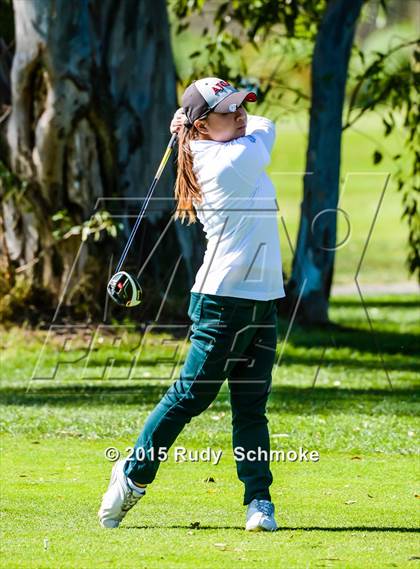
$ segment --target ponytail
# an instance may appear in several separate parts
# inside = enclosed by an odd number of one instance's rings
[[[190,146],[190,141],[198,137],[198,133],[194,126],[189,128],[182,126],[178,134],[178,145],[177,174],[175,186],[175,197],[177,201],[177,205],[174,217],[175,219],[180,218],[182,224],[187,217],[189,225],[196,222],[196,213],[193,206],[193,199],[198,202],[202,202],[202,193],[193,170],[193,158]]]

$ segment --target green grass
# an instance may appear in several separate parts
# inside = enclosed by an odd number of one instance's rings
[[[3,486],[3,498],[6,504],[2,526],[5,566],[30,568],[47,567],[119,567],[124,568],[193,567],[216,568],[234,565],[241,567],[276,567],[281,559],[281,567],[410,567],[409,558],[417,554],[414,530],[416,508],[415,459],[411,457],[362,456],[360,460],[352,460],[351,454],[331,453],[321,456],[320,462],[312,464],[272,463],[276,482],[272,495],[278,506],[281,530],[273,535],[247,535],[242,528],[244,512],[241,490],[234,476],[235,467],[228,452],[216,468],[200,463],[162,464],[158,477],[148,495],[128,516],[119,530],[106,533],[96,526],[96,510],[101,492],[108,482],[109,466],[103,458],[104,447],[110,443],[123,449],[126,440],[32,440],[6,437],[2,445],[10,450],[4,454],[3,469],[16,473],[15,482]],[[209,476],[214,476],[215,483],[203,482]],[[44,550],[44,539],[48,539],[48,549]]]
[[[112,466],[104,457],[104,449],[114,445],[122,454],[132,445],[145,418],[180,368],[183,338],[152,335],[135,373],[143,379],[127,379],[130,360],[138,351],[140,337],[131,330],[122,335],[116,350],[116,337],[110,333],[99,333],[89,359],[82,348],[87,344],[78,333],[71,339],[57,333],[47,338],[37,375],[49,376],[61,360],[55,380],[30,380],[47,333],[14,328],[3,332],[1,473],[2,503],[2,559],[4,567],[53,568],[121,567],[125,568],[190,567],[219,568],[234,564],[239,567],[352,568],[414,567],[418,549],[418,443],[419,308],[415,296],[370,298],[367,306],[375,329],[374,340],[360,303],[351,297],[332,301],[331,316],[335,324],[327,329],[294,327],[283,350],[287,322],[280,321],[279,364],[275,369],[269,412],[272,449],[303,449],[319,451],[319,463],[273,462],[272,495],[278,509],[279,533],[250,535],[243,531],[242,487],[237,478],[230,446],[230,412],[226,385],[212,406],[183,430],[175,445],[193,449],[210,447],[224,451],[218,466],[203,462],[175,463],[171,452],[144,500],[128,516],[118,531],[106,532],[97,526],[96,512]],[[174,353],[174,346],[180,347],[180,362],[161,359]],[[216,482],[204,482],[211,475]]]

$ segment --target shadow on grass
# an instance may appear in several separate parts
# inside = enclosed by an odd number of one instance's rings
[[[313,531],[336,532],[382,532],[386,533],[390,532],[397,533],[420,533],[420,528],[394,527],[356,526],[340,527],[323,527],[319,526],[301,527],[285,527],[279,527],[277,531]],[[221,525],[192,527],[191,525],[146,525],[142,526],[125,526],[119,529],[119,531],[123,530],[144,529],[181,529],[198,531],[203,530],[237,530],[244,531],[244,526],[221,526]]]
[[[329,387],[301,388],[290,386],[282,386],[274,385],[270,395],[269,404],[270,413],[284,413],[311,414],[319,410],[324,414],[343,413],[353,414],[364,413],[372,407],[376,407],[375,414],[410,415],[416,413],[416,400],[420,392],[414,388],[385,389],[352,389]],[[74,407],[111,405],[144,406],[154,407],[168,388],[168,385],[141,384],[120,386],[78,386],[74,384],[70,386],[62,385],[36,387],[28,391],[22,387],[4,387],[0,392],[0,399],[4,405],[40,406],[44,405]],[[229,394],[224,390],[217,398],[217,410],[230,412]]]
[[[418,356],[419,335],[414,333],[403,333],[387,331],[376,329],[373,323],[374,333],[369,329],[354,328],[332,323],[324,326],[302,327],[296,324],[291,330],[288,341],[294,347],[317,348],[352,349],[358,352],[371,354],[375,357],[378,353],[393,355],[397,354]],[[280,319],[278,329],[279,341],[283,341],[288,325],[286,319]]]
[[[337,367],[348,367],[354,369],[366,369],[371,370],[380,369],[384,366],[378,354],[374,349],[370,350],[365,349],[365,352],[369,352],[369,357],[359,358],[344,357],[336,352],[341,348],[347,348],[351,346],[338,345],[336,341],[332,342],[330,338],[323,338],[316,342],[307,338],[303,341],[292,338],[288,341],[296,347],[317,348],[318,355],[311,353],[298,353],[291,351],[287,352],[282,358],[281,365],[296,365],[294,364],[313,366],[319,366],[320,364]],[[400,359],[396,360],[391,357],[385,357],[385,366],[387,370],[402,371],[420,371],[420,362],[413,356],[417,355],[413,347],[411,359],[410,352],[397,353]],[[112,368],[118,369],[127,368],[129,371],[134,356],[121,357],[113,356],[107,361],[100,357],[94,358],[90,357],[86,369],[103,369],[111,366],[110,360],[112,360]],[[158,355],[155,359],[142,359],[139,367],[148,368],[153,368],[160,364],[166,364]],[[361,350],[353,345],[353,348],[360,352]],[[336,353],[332,354],[331,349],[335,350]],[[417,337],[418,343],[420,342],[420,338]],[[326,353],[322,353],[326,347]],[[403,362],[402,357],[406,358]]]
[[[420,336],[414,333],[403,333],[381,330],[374,331],[331,323],[325,326],[303,327],[297,324],[291,329],[286,350],[281,363],[286,366],[296,364],[314,366],[325,365],[355,369],[379,370],[385,368],[390,371],[420,371],[420,363],[418,359]],[[85,369],[105,369],[111,367],[117,369],[126,368],[131,369],[140,345],[140,340],[135,347],[127,345],[124,351],[109,353],[96,350],[97,353],[90,353]],[[138,366],[150,369],[166,361],[158,351],[154,357],[141,356]],[[281,317],[278,328],[278,350],[279,350],[289,326],[289,322]],[[82,350],[80,355],[73,353],[74,362],[79,364],[87,356]],[[185,331],[180,335],[174,331],[173,336],[175,340],[181,341],[185,340]],[[57,354],[55,364],[60,361],[61,354]],[[298,352],[295,348],[308,350]],[[361,357],[355,357],[354,351]]]
[[[386,323],[388,327],[395,325],[395,331],[383,329],[383,321],[376,323],[373,318],[373,332],[370,328],[359,299],[334,301],[334,307],[352,307],[359,309],[357,314],[348,317],[350,323],[346,325],[333,323],[322,326],[302,326],[296,323],[291,329],[288,338],[288,345],[282,363],[286,365],[300,364],[316,366],[323,365],[346,367],[350,369],[378,369],[385,368],[390,371],[416,371],[420,369],[420,363],[416,361],[419,351],[420,335],[413,332],[398,332],[399,323]],[[86,368],[103,368],[111,359],[113,368],[130,367],[140,345],[140,338],[137,346],[127,346],[125,355],[113,354],[105,358],[99,353],[94,355],[91,353]],[[395,297],[391,300],[370,300],[365,302],[366,308],[379,307],[394,307],[412,311],[420,306],[417,299],[398,301]],[[282,343],[290,323],[288,319],[280,316],[278,330],[278,346]],[[158,355],[154,358],[141,357],[140,366],[149,368],[154,366],[163,359]],[[178,331],[175,327],[172,331],[173,338],[180,341],[185,340],[187,323]],[[312,353],[297,352],[294,348],[312,350]],[[360,323],[363,327],[350,326],[354,322]],[[354,357],[350,352],[356,352],[362,357]],[[319,355],[313,354],[314,349]],[[398,356],[397,360],[391,356]],[[340,353],[342,349],[344,358]]]
[[[389,354],[418,355],[419,334],[414,332],[400,332],[399,327],[404,321],[404,314],[412,315],[414,310],[420,311],[419,298],[415,295],[410,296],[404,296],[400,299],[395,296],[364,299],[363,305],[359,297],[332,300],[331,305],[334,309],[347,308],[353,308],[355,312],[349,312],[344,318],[348,323],[342,324],[332,322],[323,326],[302,326],[296,322],[290,332],[289,342],[292,346],[310,348],[332,347],[337,349],[350,348],[362,353],[381,354]],[[375,308],[381,309],[388,308],[402,309],[401,322],[387,322],[382,316],[379,321],[372,311]],[[289,325],[289,321],[282,312],[281,304],[279,304],[280,311],[279,322],[279,339],[283,338]],[[368,313],[373,327],[372,331],[365,313],[365,307]],[[351,325],[356,322],[362,326],[358,327]],[[394,330],[390,329],[393,325]]]
[[[334,356],[328,353],[328,346],[326,346],[327,350],[325,354],[320,353],[318,356],[311,354],[306,354],[286,353],[279,364],[279,366],[284,366],[303,365],[324,368],[322,367],[335,368],[346,368],[352,373],[363,373],[363,370],[379,370],[391,372],[405,371],[410,372],[420,372],[420,362],[413,358],[406,358],[404,361],[400,360],[396,361],[386,356],[383,363],[377,354],[372,354],[372,360],[360,359],[355,356],[351,357]]]

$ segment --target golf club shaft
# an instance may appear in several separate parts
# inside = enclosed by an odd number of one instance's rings
[[[143,205],[132,230],[115,271],[115,272],[119,272],[125,260],[139,226],[152,194],[156,186],[174,147],[177,140],[177,135],[175,132],[171,138],[166,149],[158,168],[153,181],[146,195]]]

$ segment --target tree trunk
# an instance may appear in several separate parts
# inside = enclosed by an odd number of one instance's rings
[[[317,35],[312,64],[312,100],[310,114],[310,127],[306,161],[306,172],[304,176],[304,191],[296,249],[294,254],[291,277],[287,287],[288,300],[294,304],[300,298],[298,313],[301,321],[308,323],[323,323],[328,321],[328,305],[333,273],[336,242],[336,221],[339,190],[339,176],[340,170],[342,115],[349,59],[357,20],[364,0],[329,0]]]
[[[66,225],[78,225],[90,218],[96,207],[109,210],[123,221],[125,239],[140,207],[170,136],[168,125],[176,106],[175,74],[169,38],[165,0],[150,1],[140,0],[81,0],[72,4],[65,0],[14,0],[16,47],[12,70],[12,110],[8,123],[7,137],[12,170],[28,184],[21,202],[11,197],[3,200],[3,220],[6,251],[15,269],[19,268],[36,290],[48,290],[53,308],[64,295],[64,304],[87,302],[82,309],[95,305],[98,312],[104,303],[110,260],[106,247],[110,240],[102,237],[99,244],[90,244],[80,252],[80,235],[56,241],[53,237],[53,215],[62,210]],[[157,306],[168,283],[163,281],[166,271],[182,253],[184,262],[174,281],[185,297],[185,289],[191,284],[203,245],[197,234],[197,227],[186,228],[177,223],[171,225],[156,253],[143,272],[142,283],[148,292],[151,310]],[[125,268],[139,268],[159,238],[174,208],[173,197],[174,174],[172,161],[163,175],[154,196],[160,200],[152,202]],[[122,249],[121,241],[114,249],[114,267]]]

